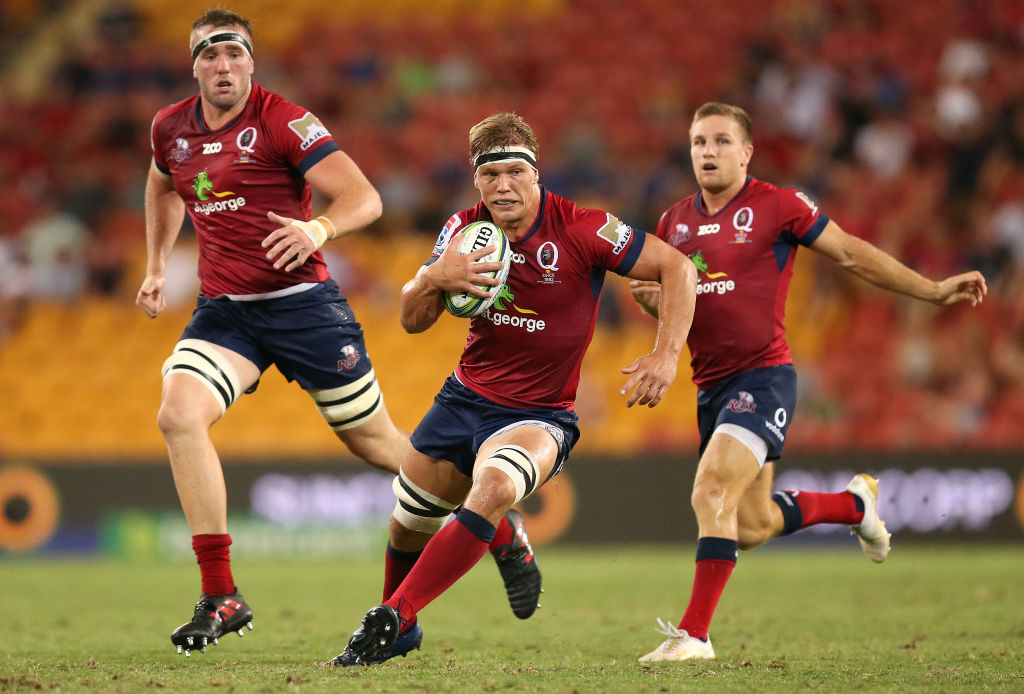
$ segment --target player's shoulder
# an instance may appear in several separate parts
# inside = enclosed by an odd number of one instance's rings
[[[542,228],[547,230],[540,240],[545,241],[562,239],[576,248],[587,248],[601,255],[603,251],[609,251],[618,257],[630,244],[635,237],[634,229],[614,214],[603,209],[582,207],[558,195],[550,193],[544,212],[548,217]]]
[[[689,195],[677,201],[668,207],[661,217],[669,217],[688,212],[696,209],[697,190]]]
[[[249,98],[250,103],[262,118],[274,117],[281,118],[292,118],[309,111],[281,95],[266,89],[254,81]]]
[[[545,197],[543,215],[553,222],[552,227],[556,229],[563,229],[569,232],[591,231],[605,225],[613,215],[601,209],[583,207],[568,199],[545,189]]]
[[[818,205],[804,192],[797,188],[781,186],[758,179],[751,178],[750,184],[746,187],[750,190],[749,199],[762,201],[770,200],[777,205],[781,214],[818,214]]]
[[[782,186],[764,180],[750,177],[742,195],[746,197],[757,197],[781,200],[791,199],[803,193],[797,188]]]
[[[492,221],[482,201],[472,207],[459,211],[448,218],[443,227],[435,243],[433,255],[440,255],[456,232],[475,221]]]
[[[192,118],[200,95],[197,94],[161,108],[156,114],[153,120],[154,127],[165,122],[172,122],[176,120]]]

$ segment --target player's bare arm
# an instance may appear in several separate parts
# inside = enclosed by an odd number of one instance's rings
[[[973,307],[981,302],[987,293],[987,285],[981,272],[973,271],[952,276],[937,282],[926,278],[880,249],[865,241],[844,231],[831,220],[810,248],[835,261],[846,270],[879,287],[940,305],[948,305],[962,301],[969,301]]]
[[[643,251],[629,274],[630,279],[658,283],[657,304],[658,327],[654,350],[623,369],[622,373],[631,375],[619,393],[627,396],[627,408],[637,404],[653,407],[660,403],[668,389],[675,380],[678,361],[693,319],[696,297],[697,272],[691,260],[656,237],[647,238]]]
[[[290,272],[304,264],[312,254],[330,240],[340,238],[367,226],[379,218],[382,211],[382,203],[378,192],[351,158],[341,151],[335,151],[306,171],[305,179],[330,202],[321,215],[312,220],[298,220],[282,216],[273,211],[267,211],[268,220],[280,226],[262,241],[262,247],[268,248],[267,258],[274,262],[274,267]]]
[[[155,162],[151,162],[146,184],[145,203],[147,257],[146,275],[136,298],[136,303],[151,319],[156,317],[166,308],[166,300],[163,292],[167,259],[180,231],[185,213],[184,203],[173,187],[173,179],[159,170]]]
[[[453,239],[434,263],[420,268],[415,276],[402,287],[400,321],[404,329],[410,333],[423,332],[433,325],[443,311],[443,291],[466,291],[474,296],[485,297],[490,295],[476,286],[482,284],[493,286],[499,284],[499,279],[481,274],[503,268],[500,262],[475,262],[496,250],[494,246],[490,245],[466,255],[458,254],[458,241]]]

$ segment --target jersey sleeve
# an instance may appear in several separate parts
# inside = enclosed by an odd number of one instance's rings
[[[779,201],[780,228],[789,233],[795,242],[804,246],[811,246],[824,229],[830,219],[820,212],[817,204],[801,191],[790,189],[778,189]]]
[[[665,210],[660,217],[656,229],[656,236],[661,239],[667,241],[667,236],[668,232],[667,230],[669,210]]]
[[[313,166],[331,153],[340,150],[329,131],[313,113],[282,99],[274,104],[269,115],[273,125],[274,143],[283,161],[303,175]]]
[[[598,210],[583,210],[575,226],[585,245],[591,250],[593,266],[602,267],[625,276],[633,267],[643,248],[646,234],[629,226],[610,213]]]
[[[455,233],[464,227],[468,224],[468,217],[465,212],[460,212],[449,218],[442,229],[435,243],[430,257],[423,265],[429,265],[436,261],[450,243]]]
[[[154,118],[151,125],[150,139],[154,162],[158,170],[167,175],[170,175],[170,169],[167,162],[165,149],[163,145],[163,138],[161,132],[160,126],[163,122],[168,109],[164,108],[159,111]]]

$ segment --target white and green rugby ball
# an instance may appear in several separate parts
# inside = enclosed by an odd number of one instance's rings
[[[500,270],[481,273],[486,276],[496,277],[501,281],[497,286],[477,285],[480,289],[490,292],[490,296],[485,298],[472,295],[465,291],[457,292],[444,291],[444,305],[446,310],[454,316],[462,318],[470,318],[481,314],[491,306],[500,294],[507,280],[511,264],[512,253],[509,241],[503,230],[491,222],[482,221],[468,225],[460,232],[462,237],[457,240],[453,238],[451,242],[459,244],[457,249],[460,254],[465,255],[491,245],[495,246],[495,251],[481,258],[475,262],[500,262],[504,265]]]

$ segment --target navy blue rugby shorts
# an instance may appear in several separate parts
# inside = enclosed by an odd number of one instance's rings
[[[559,452],[549,479],[560,471],[579,438],[578,417],[575,412],[558,409],[517,409],[498,404],[472,391],[452,375],[447,378],[432,405],[411,436],[411,443],[414,449],[427,456],[452,462],[461,473],[471,478],[477,452],[483,442],[502,429],[527,420],[537,422],[546,428],[558,444]]]
[[[330,389],[346,385],[367,374],[372,367],[365,345],[361,327],[335,281],[331,279],[303,292],[278,298],[255,301],[234,301],[223,298],[213,299],[200,295],[191,319],[180,337],[205,340],[236,352],[255,364],[262,374],[273,363],[288,381],[296,381],[305,390]],[[255,390],[257,382],[247,392]]]
[[[700,437],[700,455],[704,452],[716,427],[723,423],[731,423],[755,433],[767,442],[768,451],[767,460],[775,460],[781,457],[786,434],[796,405],[797,377],[793,364],[757,368],[737,373],[716,384],[707,390],[698,390],[697,412]]]

